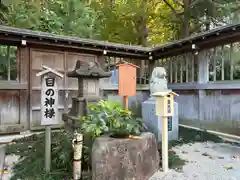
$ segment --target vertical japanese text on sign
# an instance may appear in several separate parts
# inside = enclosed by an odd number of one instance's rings
[[[171,114],[171,100],[169,98],[167,102],[167,106],[168,110],[167,108],[169,114],[170,112]]]
[[[57,110],[58,102],[58,94],[56,81],[55,77],[52,77],[44,76],[42,84],[42,95],[41,99],[42,103],[42,122],[44,123],[40,123],[43,125],[50,124],[58,124]]]
[[[47,89],[46,88],[45,95],[46,95],[44,105],[45,109],[44,114],[45,118],[51,118],[55,117],[55,109],[53,107],[55,103],[55,99],[54,95],[55,95],[54,89],[51,88],[54,87],[55,79],[53,78],[45,78],[46,85]]]
[[[41,125],[45,125],[46,126],[51,125],[55,125],[59,124],[58,113],[58,95],[57,78],[62,78],[65,76],[64,75],[60,73],[49,67],[42,65],[43,71],[37,73],[36,76],[41,77]]]

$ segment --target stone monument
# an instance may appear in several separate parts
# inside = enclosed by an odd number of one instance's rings
[[[143,102],[142,105],[142,117],[144,122],[146,126],[150,132],[154,133],[159,143],[161,140],[161,129],[162,131],[161,122],[161,117],[156,116],[156,108],[155,110],[156,105],[156,101],[151,95],[157,92],[163,91],[167,91],[169,90],[167,86],[166,73],[165,69],[162,67],[155,67],[153,71],[151,76],[150,83],[150,96],[148,100]],[[178,105],[175,101],[174,104],[174,116],[172,117],[168,117],[168,132],[169,140],[177,140],[178,138],[179,125],[178,110]]]
[[[70,111],[70,112],[63,114],[62,118],[66,126],[69,130],[73,130],[78,126],[77,123],[81,121],[78,121],[79,117],[85,116],[87,113],[88,108],[87,107],[89,102],[92,103],[96,102],[101,99],[99,91],[100,91],[99,84],[99,79],[102,78],[106,78],[111,76],[113,74],[110,72],[106,72],[101,69],[99,63],[97,62],[82,62],[78,60],[76,63],[75,69],[71,72],[68,72],[67,75],[68,77],[77,78],[78,80],[78,96],[72,98],[72,107]],[[88,83],[93,82],[90,84]]]
[[[152,177],[153,174],[159,170],[159,154],[157,148],[157,144],[156,139],[153,133],[146,132],[139,135],[140,139],[120,138],[113,138],[105,136],[99,137],[94,141],[92,148],[92,180],[147,180]]]

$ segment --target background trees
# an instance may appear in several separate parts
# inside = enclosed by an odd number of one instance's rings
[[[67,0],[2,0],[0,4],[0,24],[5,25],[59,34],[76,36],[86,38],[90,38],[128,44],[136,44],[144,46],[150,46],[154,44],[161,44],[173,40],[189,36],[194,33],[205,31],[226,24],[240,22],[240,18],[239,14],[240,8],[240,0]]]
[[[189,36],[193,33],[208,30],[214,27],[229,23],[233,23],[239,22],[240,1],[236,0],[120,0],[71,0],[67,1],[63,0],[12,0],[10,1],[3,1],[0,5],[0,23],[6,25],[37,30],[60,34],[65,34],[83,37],[99,39],[128,44],[132,44],[149,45],[159,43],[163,43],[171,40]]]

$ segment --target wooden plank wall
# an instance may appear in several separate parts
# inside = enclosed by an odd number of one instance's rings
[[[19,132],[28,129],[28,78],[29,60],[28,56],[29,48],[25,47],[16,47],[16,64],[12,64],[8,63],[8,80],[1,80],[0,85],[0,134]],[[10,66],[14,66],[14,68],[17,68],[17,76],[16,80],[10,79]],[[21,61],[22,58],[25,61]]]
[[[39,104],[41,96],[40,93],[41,86],[41,81],[40,77],[36,77],[37,72],[41,71],[41,65],[45,65],[54,69],[64,74],[65,75],[63,79],[59,79],[57,80],[59,91],[59,109],[60,117],[63,112],[67,112],[71,106],[72,101],[71,98],[77,95],[77,87],[78,89],[77,79],[72,78],[68,78],[66,75],[67,72],[72,71],[75,67],[77,60],[84,61],[95,61],[97,56],[90,55],[71,52],[57,51],[52,50],[34,49],[30,49],[30,55],[32,64],[31,69],[32,84],[31,101],[31,108],[32,114],[30,118],[30,129],[34,130],[42,128],[40,125],[40,104]],[[63,123],[61,119],[59,119],[59,126],[54,126],[59,128]]]

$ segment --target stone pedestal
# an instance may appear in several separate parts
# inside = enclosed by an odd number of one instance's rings
[[[142,117],[145,124],[150,132],[154,133],[156,137],[158,142],[160,142],[162,137],[161,136],[162,127],[161,118],[156,115],[156,108],[155,110],[156,104],[156,100],[153,98],[149,98],[148,100],[143,102],[142,105]],[[174,116],[168,118],[168,132],[169,130],[168,136],[169,140],[176,140],[178,139],[179,129],[178,107],[178,105],[175,101],[174,106]]]
[[[93,145],[92,154],[92,180],[139,180],[147,180],[158,170],[159,164],[159,157],[156,140],[155,136],[151,133],[143,133],[140,137],[142,139],[121,139],[106,137],[100,137],[96,139]]]

